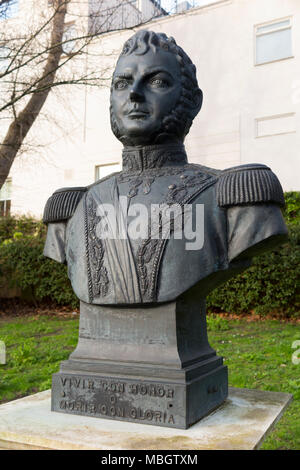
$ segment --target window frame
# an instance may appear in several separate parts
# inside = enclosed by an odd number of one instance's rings
[[[64,30],[62,38],[62,55],[65,56],[69,57],[73,55],[74,53],[73,51],[76,46],[76,41],[78,37],[76,25],[76,23],[74,20],[64,24]],[[64,43],[65,40],[64,35],[67,33],[68,29],[74,29],[76,33],[73,40],[71,37],[68,43]],[[71,46],[72,42],[73,41],[73,46],[71,51],[68,51],[70,52],[64,50],[64,47],[66,44]]]
[[[294,58],[294,54],[293,31],[293,16],[286,17],[280,18],[272,20],[254,25],[254,66],[260,66],[270,64],[277,62]],[[257,37],[263,36],[280,31],[286,30],[291,29],[291,55],[286,57],[272,60],[269,60],[265,62],[257,63]],[[274,25],[285,21],[289,21],[289,26],[274,27],[274,29],[270,29],[262,32],[258,32],[259,27],[270,26]]]
[[[120,166],[120,170],[118,171],[121,171],[122,167],[122,163],[120,162],[109,162],[111,163],[107,163],[96,165],[95,164],[94,173],[94,180],[95,182],[100,180],[101,178],[100,179],[97,175],[98,168],[102,167],[106,167],[111,166],[118,165]],[[102,177],[105,178],[105,177],[106,176]],[[113,171],[112,173],[114,173]]]
[[[5,75],[5,74],[7,70],[10,66],[11,62],[11,49],[7,46],[5,44],[1,44],[0,42],[0,51],[5,49],[9,52],[8,53],[7,57],[2,57],[0,52],[0,76]]]
[[[10,216],[11,212],[11,200],[3,200],[5,201],[0,201],[0,217],[6,217]],[[3,214],[2,211],[2,203],[3,205]]]
[[[9,193],[10,199],[1,199],[0,197],[0,217],[8,217],[6,216],[10,215],[11,211],[12,193],[11,195],[12,189],[12,178],[7,178],[4,183],[1,189],[3,188],[5,184],[9,183],[11,185],[10,190],[10,195]],[[2,216],[1,210],[1,206],[3,202],[4,212],[4,213]]]

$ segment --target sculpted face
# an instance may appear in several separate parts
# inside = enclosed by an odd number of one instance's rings
[[[180,67],[173,53],[158,49],[155,54],[150,48],[147,53],[143,55],[132,54],[127,56],[121,56],[116,67],[113,78],[111,96],[111,104],[117,125],[122,136],[129,137],[133,145],[144,145],[153,142],[153,136],[158,133],[162,126],[162,119],[174,108],[181,93],[181,72]]]

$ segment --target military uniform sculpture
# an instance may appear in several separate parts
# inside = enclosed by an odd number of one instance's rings
[[[49,225],[44,255],[66,264],[74,291],[80,300],[80,326],[78,346],[67,361],[62,363],[60,373],[53,375],[52,410],[57,411],[182,428],[187,428],[222,403],[227,397],[227,368],[209,345],[206,332],[205,296],[218,285],[250,265],[251,257],[280,243],[285,237],[287,232],[279,206],[284,204],[282,189],[277,178],[267,166],[259,164],[242,165],[222,171],[188,163],[183,141],[202,104],[202,93],[198,86],[195,67],[173,38],[147,31],[140,31],[125,43],[114,73],[111,90],[111,122],[113,132],[123,144],[123,169],[87,187],[60,189],[51,196],[45,208],[44,221]],[[189,205],[194,226],[203,232],[203,240],[193,245],[187,234],[180,236],[189,219],[183,215]],[[169,219],[169,237],[162,236],[164,226],[163,211],[157,215],[161,208],[178,208],[178,213]],[[139,224],[134,223],[134,211],[142,207],[146,212]],[[198,206],[203,208],[200,227],[195,220]],[[115,208],[115,221],[109,216],[109,208]]]

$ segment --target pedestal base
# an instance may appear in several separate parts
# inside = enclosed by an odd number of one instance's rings
[[[115,378],[102,376],[70,374],[57,373],[53,376],[52,389],[52,402],[51,407],[52,411],[91,416],[102,418],[113,419],[186,429],[221,404],[227,396],[227,370],[225,366],[220,367],[191,381],[185,383],[158,381],[148,381],[121,377]]]
[[[174,302],[159,305],[124,307],[98,306],[81,303],[79,340],[77,347],[68,360],[61,363],[60,373],[53,375],[52,390],[52,411],[158,425],[186,429],[223,403],[228,394],[227,368],[208,343],[206,330],[205,301],[188,292]]]
[[[180,430],[163,427],[101,419],[94,419],[84,416],[79,416],[50,412],[50,390],[4,404],[0,406],[0,448],[13,449],[108,450],[170,450],[179,451],[212,449],[243,450],[257,449],[280,417],[292,398],[291,394],[253,390],[229,388],[229,395],[224,404],[208,416],[186,430]]]

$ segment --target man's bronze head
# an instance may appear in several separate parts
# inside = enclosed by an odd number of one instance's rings
[[[168,38],[165,34],[142,30],[126,41],[114,72],[111,89],[111,104],[110,109],[112,130],[117,138],[125,145],[149,145],[167,142],[183,142],[189,130],[193,120],[201,108],[202,102],[202,92],[199,88],[196,76],[196,68],[187,55],[176,43],[172,37]]]

